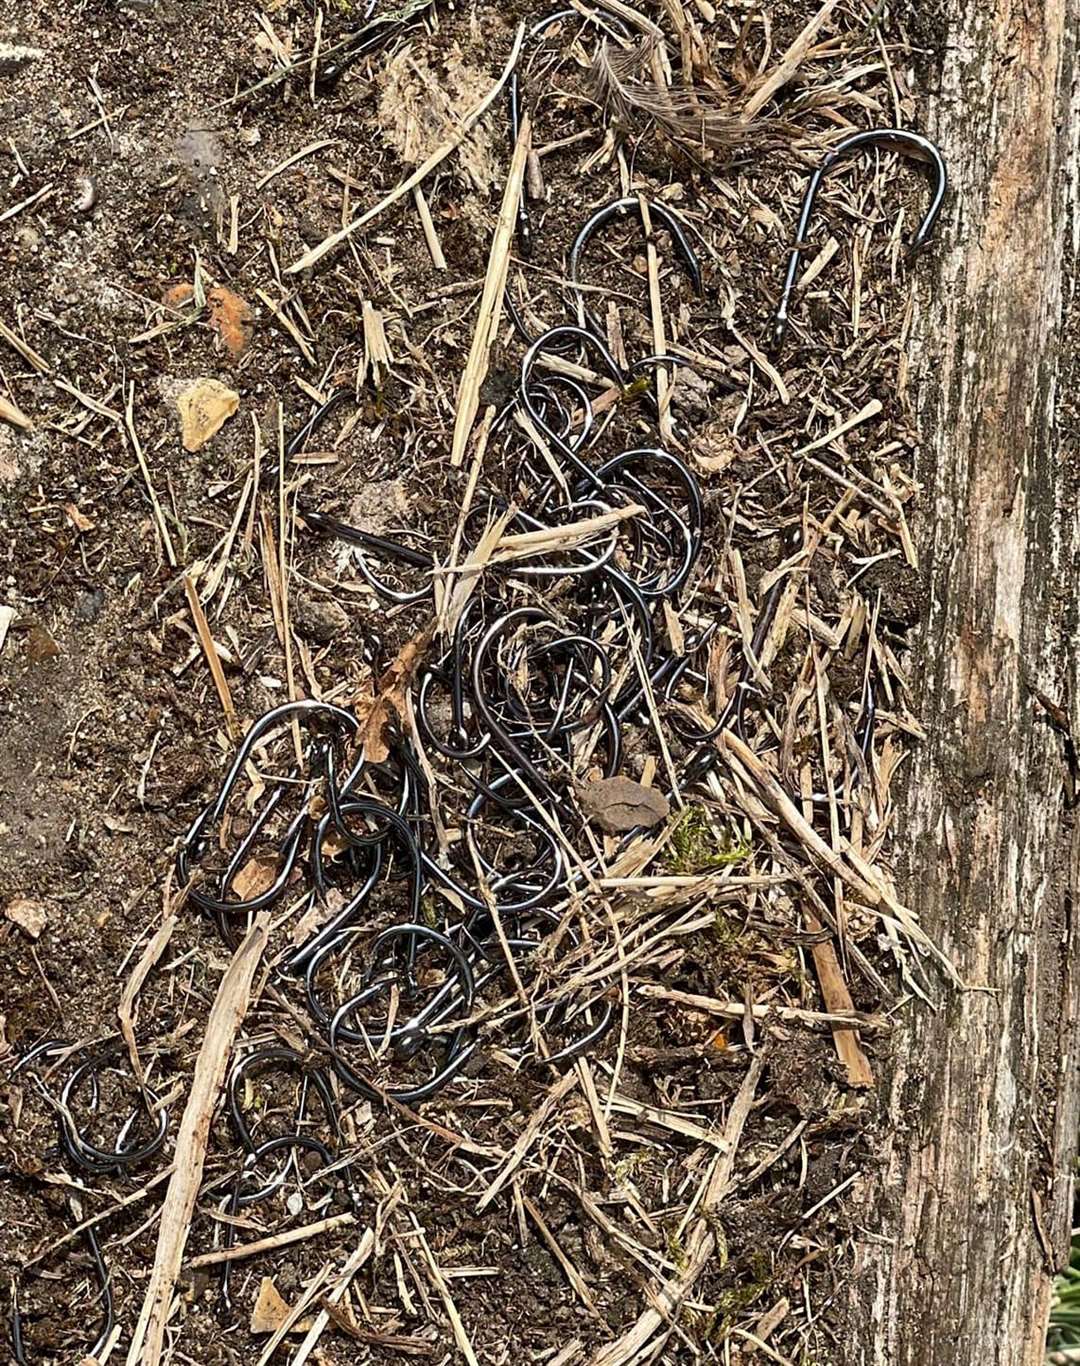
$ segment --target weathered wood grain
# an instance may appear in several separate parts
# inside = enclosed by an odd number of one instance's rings
[[[1042,1362],[1051,1268],[1067,1243],[1078,1118],[1080,946],[1073,903],[1077,866],[1065,746],[1032,689],[1071,706],[1076,735],[1078,554],[1076,475],[1080,451],[1061,435],[1070,425],[1077,317],[1073,301],[1078,138],[1075,59],[1080,6],[1072,0],[945,0],[940,83],[930,102],[927,132],[941,144],[955,184],[932,261],[924,261],[913,367],[924,443],[922,553],[929,589],[928,619],[913,655],[921,715],[931,737],[916,753],[897,834],[905,850],[904,897],[974,989],[960,994],[934,981],[937,1012],[913,1007],[898,1046],[881,1129],[881,1167],[864,1192],[866,1233],[848,1289],[849,1321],[839,1361],[877,1366],[1027,1366]]]

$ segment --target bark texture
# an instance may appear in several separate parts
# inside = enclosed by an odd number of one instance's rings
[[[954,182],[932,260],[924,261],[914,361],[925,456],[921,549],[930,595],[927,625],[914,653],[920,711],[930,737],[916,752],[897,832],[908,862],[901,892],[974,989],[957,993],[935,982],[936,1010],[910,1010],[887,1093],[881,1170],[865,1192],[865,1236],[848,1291],[851,1321],[838,1360],[870,1366],[1031,1366],[1042,1363],[1051,1272],[1067,1246],[1078,1116],[1080,946],[1073,903],[1077,866],[1064,736],[1052,726],[1038,693],[1076,713],[1078,556],[1072,390],[1078,117],[1074,70],[1080,0],[944,0],[939,88],[930,100],[927,132],[941,144]]]

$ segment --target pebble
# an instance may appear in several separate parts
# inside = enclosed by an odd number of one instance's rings
[[[239,406],[239,394],[213,378],[199,378],[177,397],[176,404],[181,417],[183,448],[189,452],[196,452],[206,445],[221,428],[225,422],[235,414]]]
[[[333,599],[301,594],[297,598],[293,613],[294,624],[303,635],[320,644],[328,644],[347,635],[351,625],[350,618],[344,609]]]
[[[5,911],[6,918],[20,928],[30,939],[37,940],[48,924],[49,917],[48,910],[44,903],[33,898],[23,897],[16,897],[8,905]]]
[[[90,624],[96,621],[101,615],[105,601],[105,591],[99,588],[80,593],[76,599],[73,611],[73,617],[76,622],[82,624]]]

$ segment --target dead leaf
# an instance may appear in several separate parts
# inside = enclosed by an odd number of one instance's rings
[[[45,627],[39,624],[34,624],[29,627],[27,638],[27,652],[31,663],[38,663],[48,659],[60,656],[62,652],[59,646],[50,633]]]
[[[253,1309],[249,1326],[251,1334],[269,1334],[278,1330],[287,1319],[290,1311],[289,1306],[277,1290],[272,1277],[268,1276],[262,1278],[257,1299]]]
[[[203,448],[230,418],[238,411],[239,395],[219,381],[208,378],[200,378],[182,392],[176,400],[181,419],[183,444],[186,451],[195,452]]]
[[[244,864],[233,879],[232,888],[238,898],[244,901],[251,900],[261,895],[272,887],[278,875],[280,867],[279,859],[274,855],[260,855],[254,857]]]
[[[386,63],[380,81],[380,131],[408,165],[415,165],[426,160],[460,125],[461,120],[486,91],[490,83],[484,67],[470,65],[457,45],[439,55],[442,68],[438,75],[416,49],[404,49]],[[457,160],[460,171],[479,193],[479,199],[470,196],[462,208],[465,217],[480,217],[480,203],[486,215],[487,197],[502,177],[501,146],[496,133],[481,122],[461,149]]]
[[[253,336],[254,318],[251,308],[243,298],[223,286],[216,286],[207,293],[210,326],[217,333],[226,349],[234,359],[239,359],[249,347]]]
[[[49,918],[47,906],[42,902],[33,898],[16,897],[8,905],[5,912],[6,917],[34,940],[38,939],[48,923]]]
[[[249,1328],[252,1335],[267,1335],[278,1331],[288,1319],[291,1308],[278,1291],[272,1277],[267,1276],[262,1278],[257,1298],[252,1313]],[[310,1330],[312,1319],[306,1318],[298,1321],[289,1331],[295,1333],[305,1333]]]
[[[88,532],[96,525],[83,514],[74,502],[64,503],[64,511],[72,525],[80,532]]]
[[[663,793],[623,776],[594,780],[581,785],[577,791],[585,817],[604,832],[611,834],[623,833],[640,827],[650,828],[660,823],[670,814],[670,803]]]
[[[405,721],[405,694],[433,639],[437,623],[433,621],[416,636],[407,642],[379,681],[379,690],[364,725],[364,757],[370,763],[381,763],[389,756],[385,734],[392,710]]]
[[[346,903],[345,897],[339,888],[328,888],[324,904],[315,901],[296,922],[291,931],[291,944],[298,948],[327,923],[343,910]],[[328,839],[337,833],[332,831]]]
[[[699,468],[707,473],[720,473],[729,467],[735,459],[735,453],[729,450],[716,455],[708,455],[699,450],[695,450],[693,456],[695,463]]]

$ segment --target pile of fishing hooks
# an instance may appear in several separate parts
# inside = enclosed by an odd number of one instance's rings
[[[567,270],[576,316],[543,330],[532,326],[507,290],[506,311],[524,346],[515,392],[490,427],[505,442],[508,476],[478,493],[460,528],[460,545],[473,548],[496,520],[502,534],[472,591],[455,603],[464,563],[439,584],[431,551],[346,524],[320,507],[298,506],[309,534],[347,542],[360,574],[389,609],[429,604],[434,622],[411,682],[411,706],[373,733],[352,710],[326,701],[290,701],[257,719],[239,745],[222,780],[180,842],[175,873],[189,904],[211,920],[226,947],[236,948],[259,911],[307,925],[275,959],[274,983],[306,1016],[322,1045],[309,1056],[279,1044],[241,1050],[227,1081],[228,1111],[242,1155],[224,1203],[226,1247],[240,1213],[280,1190],[302,1155],[314,1182],[339,1172],[342,1098],[409,1107],[429,1100],[497,1053],[510,1067],[564,1066],[600,1043],[616,1011],[604,987],[552,987],[558,963],[587,967],[589,950],[576,914],[591,877],[577,849],[597,842],[578,801],[583,784],[625,773],[627,729],[650,729],[677,752],[680,785],[707,783],[721,733],[730,728],[745,739],[745,712],[756,685],[747,659],[729,696],[716,699],[708,661],[720,627],[694,611],[676,648],[669,625],[699,573],[707,519],[699,481],[683,456],[650,439],[610,450],[615,416],[633,405],[645,414],[633,430],[660,429],[660,370],[688,363],[672,355],[648,355],[620,365],[586,304],[580,276],[592,242],[612,224],[628,218],[667,232],[694,292],[702,292],[702,271],[690,234],[666,204],[617,199],[594,213],[568,246]],[[167,1101],[132,1071],[121,1043],[80,1050],[54,1038],[40,1043],[16,1065],[58,1114],[61,1154],[82,1178],[127,1176],[164,1150],[169,1128]],[[816,193],[825,170],[847,153],[872,144],[927,157],[938,169],[933,201],[915,241],[927,240],[944,195],[945,175],[937,149],[915,134],[884,128],[852,137],[830,152],[810,183],[776,321],[781,338]],[[298,1104],[284,1131],[267,1137],[245,1115],[244,1091],[259,1074],[299,1079]],[[101,1322],[92,1356],[114,1332],[113,1292],[93,1223],[81,1233],[101,1292]],[[858,749],[868,758],[876,700],[868,670],[858,718]],[[778,608],[779,582],[761,604],[749,654],[758,656]],[[295,434],[288,448],[294,454],[346,394],[339,391]],[[15,1360],[28,1361],[17,1296],[11,1322]],[[518,225],[521,254],[531,247],[532,228],[523,198]],[[516,78],[510,91],[512,133],[517,136],[521,91]],[[596,386],[616,399],[597,417]],[[368,658],[377,676],[382,644],[371,640]],[[537,24],[531,38],[543,38],[561,14]]]

